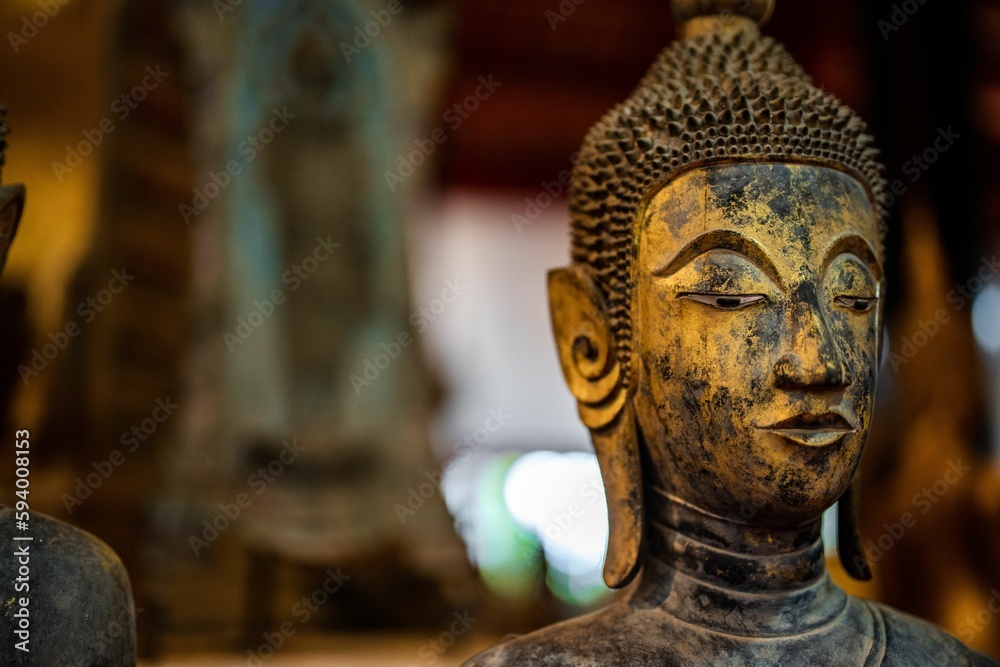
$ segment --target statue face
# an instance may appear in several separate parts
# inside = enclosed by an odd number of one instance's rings
[[[669,182],[650,203],[638,229],[633,312],[637,390],[633,399],[637,418],[652,464],[651,477],[663,488],[707,510],[761,523],[788,524],[814,518],[834,503],[847,488],[860,459],[870,422],[879,359],[881,266],[878,254],[878,229],[866,191],[855,179],[835,169],[786,163],[739,163],[696,169]]]

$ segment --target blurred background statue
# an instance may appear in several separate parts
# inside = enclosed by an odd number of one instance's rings
[[[212,402],[219,412],[188,415],[184,425],[187,455],[174,459],[173,492],[184,494],[193,479],[207,475],[196,463],[208,459],[228,484],[218,489],[223,500],[246,493],[253,502],[230,519],[239,542],[242,554],[214,544],[214,531],[202,525],[218,513],[218,502],[197,489],[205,503],[190,513],[194,555],[246,559],[246,636],[253,638],[270,629],[280,608],[282,572],[290,568],[305,593],[314,588],[332,566],[351,572],[354,599],[343,595],[323,613],[340,628],[405,623],[398,610],[422,608],[427,618],[451,615],[446,592],[468,588],[471,573],[443,502],[433,498],[410,520],[402,521],[396,506],[441,469],[430,454],[428,420],[440,393],[413,332],[403,214],[418,179],[396,188],[383,175],[394,168],[402,135],[421,125],[434,88],[405,87],[405,77],[433,63],[440,26],[431,14],[422,21],[425,32],[403,60],[399,38],[359,41],[354,28],[372,23],[381,29],[399,13],[348,0],[299,0],[281,3],[249,0],[223,21],[206,21],[200,3],[182,9],[202,101],[198,112],[205,176],[182,214],[206,248],[222,249],[224,262],[199,264],[195,273],[206,288],[197,297],[198,340],[189,370],[190,403]],[[352,601],[365,607],[365,613],[342,614],[336,610]]]

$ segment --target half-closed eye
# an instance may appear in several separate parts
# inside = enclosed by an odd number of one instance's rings
[[[691,300],[706,305],[723,310],[738,310],[762,303],[767,302],[767,296],[758,294],[753,295],[716,294],[706,293],[684,293],[677,296],[679,298]]]
[[[833,300],[837,305],[845,308],[851,311],[859,313],[867,313],[873,309],[877,302],[877,298],[846,296],[838,296]]]

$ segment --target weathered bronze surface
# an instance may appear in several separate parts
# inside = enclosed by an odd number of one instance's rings
[[[884,183],[865,125],[852,111],[815,87],[783,48],[757,31],[772,2],[677,2],[683,38],[665,51],[629,100],[612,110],[588,135],[577,162],[571,199],[574,264],[550,274],[550,302],[561,365],[592,438],[605,482],[611,525],[605,581],[621,589],[642,573],[629,595],[597,614],[563,623],[504,643],[467,663],[467,667],[523,666],[810,665],[997,665],[931,624],[845,593],[829,579],[820,532],[822,512],[841,498],[841,560],[855,578],[870,576],[856,532],[857,469],[870,426],[882,330]]]
[[[134,605],[128,575],[114,552],[94,537],[71,526],[34,512],[22,512],[0,504],[0,622],[0,664],[4,667],[36,666],[111,667],[134,667],[136,661]],[[24,206],[25,191],[22,185],[0,186],[0,270],[4,264]],[[28,600],[27,635],[15,636],[15,629],[23,628],[22,619],[14,617],[24,607],[21,598]],[[3,121],[4,111],[0,108],[0,168],[4,163],[6,125]],[[20,572],[22,565],[28,569],[27,578]],[[19,526],[26,516],[27,530]],[[21,448],[17,456],[26,456]],[[14,537],[31,539],[15,541]]]

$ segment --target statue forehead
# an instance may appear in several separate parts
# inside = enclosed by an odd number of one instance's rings
[[[690,170],[667,183],[654,195],[647,206],[642,227],[647,237],[660,243],[682,242],[712,228],[728,228],[758,237],[807,242],[817,235],[833,237],[848,233],[861,236],[877,251],[879,244],[879,233],[868,192],[857,179],[840,170],[817,165],[774,162],[751,163],[747,162],[705,166]]]

